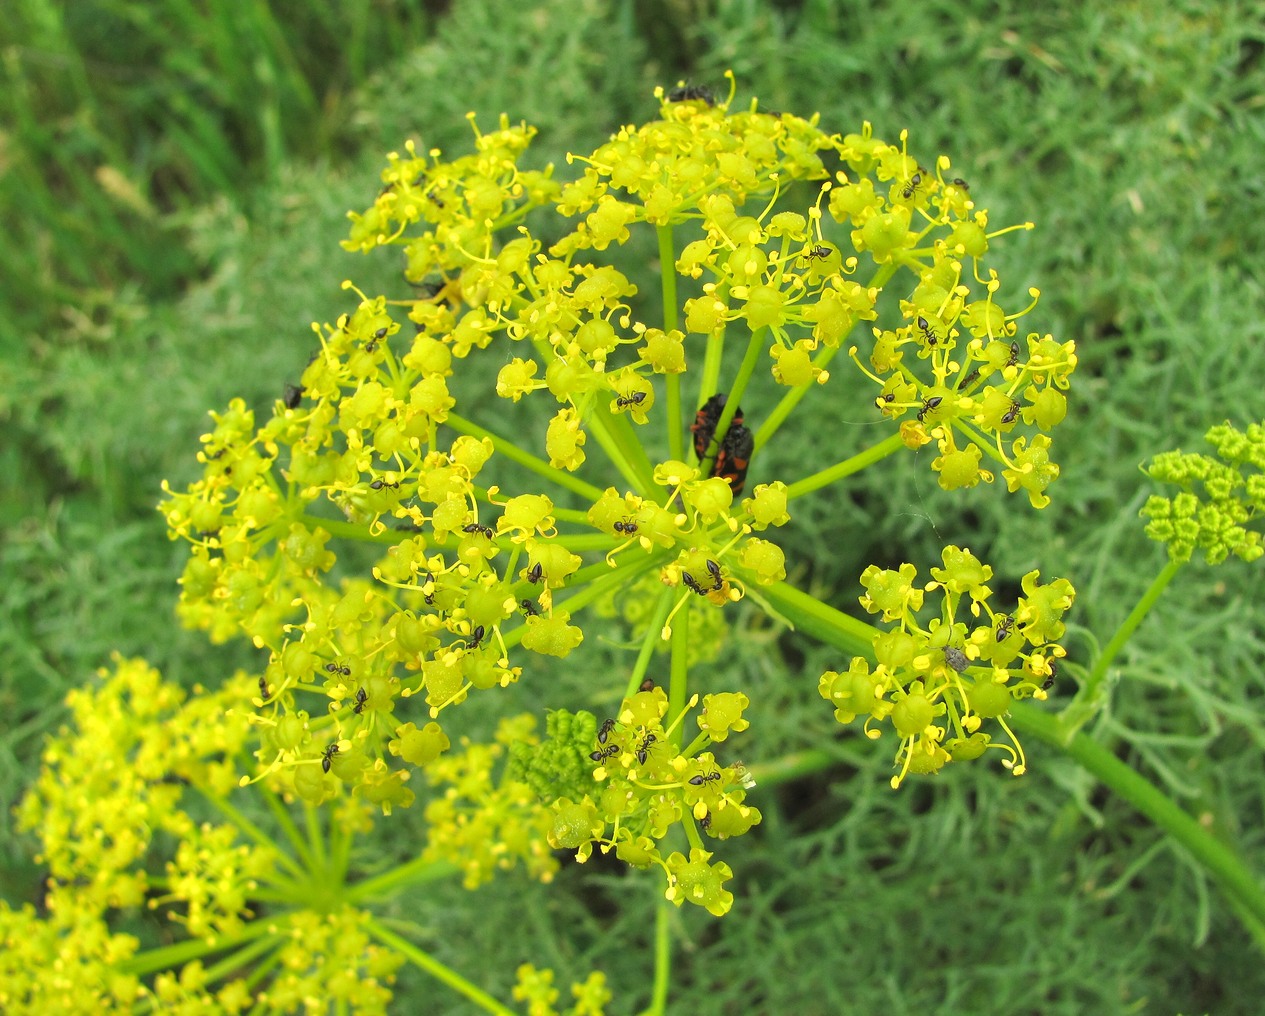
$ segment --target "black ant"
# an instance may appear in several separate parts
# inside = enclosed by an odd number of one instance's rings
[[[368,695],[364,688],[360,687],[357,691],[355,698],[355,703],[353,707],[353,711],[356,715],[360,715],[367,701]]]
[[[958,386],[959,391],[967,388],[974,384],[979,378],[981,370],[977,367],[968,374]]]
[[[433,592],[429,594],[423,592],[423,599],[427,605],[434,605],[434,597]],[[426,579],[423,584],[423,588],[428,584],[434,587],[434,579],[432,573],[427,573]]]
[[[689,572],[682,572],[682,581],[691,591],[699,595],[706,595],[706,591],[700,585]]]
[[[691,785],[697,786],[701,786],[708,782],[717,781],[721,779],[721,773],[717,771],[713,771],[708,773],[695,776],[688,781]]]
[[[483,625],[476,625],[471,632],[466,646],[467,650],[472,650],[477,649],[485,637],[485,629]]]
[[[706,562],[707,569],[713,579],[713,591],[722,589],[723,579],[720,566],[716,561],[708,559]]]
[[[995,641],[1000,643],[1009,637],[1015,623],[1014,618],[1008,615],[1003,615],[998,619],[995,631]]]
[[[619,753],[620,749],[618,745],[608,745],[589,754],[590,759],[595,762],[601,762],[605,759]]]
[[[916,324],[919,329],[930,346],[935,346],[938,342],[938,337],[925,317],[919,316],[916,320]]]
[[[258,685],[261,697],[265,701],[270,698],[270,690],[266,679],[264,676],[260,676],[258,680]]]
[[[901,192],[901,196],[907,200],[913,197],[915,192],[922,182],[922,176],[920,172],[915,172]]]
[[[629,517],[626,519],[614,522],[612,527],[615,531],[630,536],[636,534],[638,530],[638,524]]]
[[[339,754],[340,749],[337,743],[333,742],[328,745],[323,751],[321,765],[324,772],[329,773],[331,769],[333,757]]]
[[[543,567],[541,562],[536,562],[527,573],[526,577],[529,582],[533,584],[537,584],[541,581],[543,573]]]
[[[597,741],[601,744],[605,744],[611,731],[615,728],[616,720],[609,718],[604,720],[597,734]]]
[[[530,599],[525,598],[520,601],[520,606],[526,616],[539,616],[539,611]]]
[[[647,393],[643,391],[638,391],[627,397],[617,397],[616,404],[618,408],[623,408],[635,405],[641,405],[645,400]]]
[[[348,667],[333,662],[325,664],[324,669],[331,674],[338,674],[342,676],[349,676],[351,672]]]
[[[652,733],[647,733],[636,753],[635,752],[638,763],[644,765],[646,762],[649,748],[657,739],[656,735]]]
[[[678,102],[695,100],[700,101],[709,106],[714,105],[714,96],[711,90],[705,86],[695,85],[678,85],[667,92],[666,97],[667,102]]]
[[[401,483],[397,482],[390,482],[378,479],[370,483],[370,487],[374,490],[380,490],[384,488],[399,489]]]
[[[963,178],[953,178],[951,182],[955,186],[965,192],[969,192],[970,188],[968,183]]]
[[[465,533],[472,534],[476,532],[480,533],[489,539],[495,539],[495,532],[490,526],[482,525],[478,523],[471,523],[464,526],[461,530]]]
[[[1018,363],[1020,352],[1020,348],[1017,341],[1012,341],[1010,345],[1010,354],[1006,366],[1012,366]]]
[[[827,259],[833,253],[831,249],[823,245],[815,245],[803,255],[803,260],[810,263],[815,259]]]
[[[1011,405],[1007,412],[1001,418],[1001,424],[1010,424],[1015,422],[1021,408],[1021,403],[1017,400],[1012,400]]]
[[[288,409],[294,409],[298,406],[305,391],[305,386],[298,386],[287,383],[284,386],[282,400],[284,406]]]
[[[1056,678],[1056,671],[1057,669],[1055,660],[1050,660],[1048,663],[1050,673],[1041,686],[1043,691],[1047,691],[1054,686]]]
[[[387,327],[382,327],[373,334],[373,340],[380,340],[386,337],[388,331]]]
[[[923,422],[927,414],[937,408],[943,400],[941,396],[932,396],[924,401],[922,408],[918,411],[917,418],[919,422]]]

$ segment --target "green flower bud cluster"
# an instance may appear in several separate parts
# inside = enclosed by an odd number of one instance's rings
[[[553,986],[554,972],[548,969],[540,970],[530,964],[523,964],[516,971],[517,982],[512,994],[515,1000],[527,1003],[526,1013],[530,1016],[602,1016],[606,1005],[612,997],[602,973],[593,971],[584,982],[571,985],[571,993],[576,1002],[564,1011],[555,1007],[560,992]]]
[[[860,598],[861,606],[893,626],[874,639],[875,667],[862,657],[854,657],[846,672],[826,671],[819,680],[819,693],[834,705],[836,719],[846,724],[863,715],[866,737],[879,739],[883,724],[890,724],[900,739],[895,761],[900,772],[890,780],[895,790],[909,774],[933,774],[952,761],[974,760],[990,748],[1004,751],[1003,765],[1018,777],[1027,770],[1022,747],[1004,719],[1013,701],[1031,697],[1043,701],[1054,682],[1057,662],[1067,654],[1056,642],[1066,630],[1061,618],[1074,602],[1075,590],[1065,578],[1042,585],[1035,570],[1020,581],[1024,593],[1012,613],[997,612],[989,602],[992,571],[966,549],[949,546],[942,552],[943,568],[931,568],[932,581],[918,586],[915,567],[908,563],[893,571],[870,566],[860,577],[867,594]],[[918,619],[926,594],[940,592],[941,613],[923,625]],[[990,720],[1002,729],[1008,739],[1001,743],[981,728]],[[969,603],[970,620],[959,617]]]
[[[554,848],[574,850],[579,861],[587,861],[596,846],[636,867],[660,866],[667,878],[666,898],[678,905],[691,901],[719,917],[730,909],[734,897],[722,886],[733,874],[724,862],[708,863],[712,854],[703,848],[702,835],[721,840],[743,834],[760,821],[760,810],[745,804],[746,791],[755,785],[741,762],[723,766],[704,748],[750,726],[743,714],[750,701],[741,692],[705,695],[697,724],[701,733],[688,747],[680,749],[677,734],[684,712],[665,726],[669,700],[661,688],[654,687],[625,698],[617,716],[604,721],[593,736],[587,722],[570,725],[571,735],[589,738],[572,742],[570,753],[587,750],[590,767],[588,786],[577,787],[555,801],[549,839]],[[677,851],[665,856],[661,845],[680,826],[691,846],[689,860]],[[698,703],[695,695],[686,711]]]
[[[1205,437],[1217,453],[1213,456],[1175,451],[1158,454],[1144,470],[1153,480],[1178,485],[1183,491],[1170,499],[1153,494],[1143,507],[1140,514],[1150,520],[1145,531],[1152,539],[1166,544],[1171,560],[1187,562],[1198,547],[1210,564],[1220,564],[1231,554],[1252,562],[1265,553],[1260,532],[1246,527],[1265,511],[1265,424],[1253,423],[1243,432],[1227,423],[1210,428]]]

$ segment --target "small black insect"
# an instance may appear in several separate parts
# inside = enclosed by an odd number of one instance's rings
[[[969,192],[970,188],[968,183],[964,180],[960,178],[953,178],[951,182],[960,189],[965,192]]]
[[[923,405],[916,416],[920,423],[923,421],[928,413],[934,410],[940,405],[943,400],[941,396],[932,396],[924,401]]]
[[[713,771],[708,773],[695,776],[688,781],[691,785],[700,786],[708,782],[717,781],[721,779],[721,773],[717,771]]]
[[[1012,341],[1010,345],[1010,354],[1006,366],[1017,365],[1020,353],[1020,348],[1017,341]]]
[[[916,324],[929,346],[936,346],[939,340],[938,337],[925,317],[919,316],[916,320]]]
[[[956,672],[960,673],[966,670],[970,664],[970,660],[962,650],[952,646],[946,646],[943,651],[946,663],[951,668]]]
[[[609,757],[618,753],[621,749],[616,745],[608,745],[589,754],[590,759],[595,762],[600,762]]]
[[[678,85],[667,92],[666,97],[667,102],[700,101],[709,106],[714,105],[714,96],[711,90],[705,86],[695,85]]]
[[[699,828],[705,832],[710,829],[711,822],[711,818],[710,814],[706,814],[699,822]]]
[[[707,591],[703,589],[700,585],[689,572],[682,572],[682,580],[686,587],[696,594],[705,595]]]
[[[353,707],[353,711],[356,715],[360,715],[367,701],[368,695],[364,688],[360,686],[357,690],[355,698],[355,703]]]
[[[643,403],[647,395],[645,391],[638,391],[627,397],[618,397],[616,400],[617,407],[622,408],[634,405],[639,405]]]
[[[325,664],[324,669],[331,674],[338,674],[342,676],[349,676],[351,672],[347,666],[333,662]]]
[[[922,176],[920,172],[915,172],[909,180],[901,193],[902,197],[907,200],[913,197],[915,192],[922,182]]]
[[[339,745],[335,742],[328,745],[323,751],[321,765],[324,772],[329,773],[331,769],[333,757],[340,753]]]
[[[1013,628],[1015,622],[1013,617],[1009,615],[1001,615],[998,619],[994,634],[996,642],[1001,642],[1008,638]]]
[[[616,521],[612,527],[615,531],[627,535],[635,535],[638,531],[638,524],[629,517],[622,520]]]
[[[1057,665],[1055,660],[1050,660],[1048,663],[1050,673],[1042,685],[1042,690],[1047,691],[1054,686],[1056,678]]]
[[[1010,407],[1006,413],[1001,418],[1001,424],[1011,424],[1016,420],[1021,408],[1021,403],[1016,400],[1012,400]]]
[[[604,720],[597,734],[597,741],[601,744],[605,744],[611,731],[613,730],[616,722],[614,719],[609,718]]]
[[[815,245],[803,256],[803,260],[811,263],[815,259],[825,259],[830,257],[833,252],[831,249],[823,245]]]
[[[428,594],[424,592],[423,594],[423,598],[427,605],[434,605],[434,597],[433,592]],[[423,588],[427,585],[431,586],[433,591],[434,585],[434,581],[433,574],[427,573],[426,579],[423,584]]]
[[[967,388],[974,384],[979,379],[980,373],[979,368],[975,368],[968,374],[958,386],[959,391]]]
[[[495,538],[495,532],[491,527],[477,523],[471,523],[466,525],[462,529],[463,532],[470,534],[477,532],[480,533],[489,539]]]
[[[706,563],[707,570],[713,579],[713,590],[721,590],[723,583],[723,579],[720,566],[716,561],[708,559]]]
[[[370,483],[371,490],[380,490],[384,488],[399,489],[400,485],[399,481],[390,482],[378,479]]]
[[[652,691],[655,687],[655,683],[652,678],[646,677],[641,683],[639,687],[639,692],[645,692]]]
[[[386,327],[382,327],[376,331],[373,335],[373,340],[380,340],[386,337],[388,329]]]
[[[282,402],[286,409],[294,409],[298,406],[305,391],[305,386],[298,386],[286,383],[283,388]]]
[[[261,697],[265,701],[270,698],[270,690],[266,678],[261,675],[258,680],[258,685]]]
[[[530,569],[527,573],[526,577],[529,582],[533,584],[537,584],[541,581],[543,572],[543,567],[541,563],[537,561]]]
[[[646,762],[649,748],[657,739],[656,735],[652,733],[647,733],[636,752],[636,756],[638,763],[644,765]]]
[[[485,636],[485,629],[483,625],[476,625],[472,630],[469,637],[466,648],[470,650],[476,649],[482,642]]]
[[[539,611],[530,599],[525,598],[520,601],[520,606],[526,616],[539,616]]]

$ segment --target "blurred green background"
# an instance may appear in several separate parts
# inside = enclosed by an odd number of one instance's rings
[[[890,141],[905,127],[923,164],[944,151],[996,225],[1032,219],[1039,228],[998,242],[995,262],[1013,307],[1030,284],[1044,292],[1028,327],[1077,341],[1081,362],[1054,452],[1064,471],[1042,513],[997,487],[947,495],[912,454],[801,503],[783,542],[795,584],[849,610],[865,563],[934,565],[944,543],[965,544],[995,567],[1003,601],[1029,569],[1070,578],[1080,591],[1068,644],[1074,660],[1089,662],[1164,561],[1135,516],[1150,487],[1137,466],[1163,448],[1198,450],[1208,425],[1264,418],[1265,12],[1258,2],[826,2],[822,0],[541,0],[355,0],[330,6],[289,0],[7,0],[0,30],[0,629],[0,805],[8,810],[32,778],[43,735],[62,721],[60,699],[117,651],[145,656],[178,681],[212,681],[253,654],[179,630],[171,613],[184,550],[168,541],[155,510],[160,481],[188,482],[207,412],[236,395],[263,409],[306,362],[313,322],[346,310],[345,277],[373,292],[394,286],[395,263],[341,252],[345,210],[371,202],[384,153],[411,137],[457,154],[468,144],[467,110],[537,124],[540,163],[593,147],[620,124],[654,116],[653,86],[686,80],[723,90],[726,67],[738,74],[739,102],[821,115],[824,127],[850,133],[867,119]],[[715,687],[741,687],[754,701],[748,763],[828,744],[840,759],[832,770],[753,793],[765,824],[725,848],[739,902],[726,920],[679,913],[673,1013],[1258,1013],[1265,969],[1227,904],[1179,850],[1056,753],[1031,745],[1030,775],[1018,781],[985,764],[889,790],[890,751],[842,732],[815,691],[817,674],[847,661],[744,614],[715,665]],[[1265,739],[1260,567],[1188,568],[1120,658],[1114,699],[1093,733],[1258,863],[1262,859]],[[555,966],[560,984],[601,967],[617,993],[611,1012],[632,1012],[647,1001],[648,937],[657,882],[596,860],[543,888],[509,876],[471,896],[454,885],[402,903],[425,930],[423,945],[505,1000],[518,962]],[[830,385],[805,400],[808,428],[789,428],[753,467],[752,480],[801,475],[876,437],[852,370],[841,358]],[[11,902],[34,898],[39,877],[30,844],[2,824],[0,889]],[[430,981],[404,978],[397,1011],[466,1012],[460,1000]],[[590,673],[622,665],[619,654],[594,647]]]

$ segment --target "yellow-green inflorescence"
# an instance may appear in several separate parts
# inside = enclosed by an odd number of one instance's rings
[[[899,737],[892,787],[897,789],[909,774],[933,774],[952,761],[976,760],[991,748],[1005,753],[1002,764],[1017,776],[1027,771],[1023,750],[1004,718],[1013,701],[1032,697],[1043,701],[1054,683],[1058,660],[1067,654],[1057,642],[1064,632],[1063,616],[1073,603],[1075,591],[1065,578],[1042,585],[1036,570],[1023,577],[1017,607],[1007,612],[990,603],[992,570],[965,549],[949,546],[943,551],[943,568],[931,568],[932,581],[919,585],[912,563],[890,571],[871,566],[860,577],[866,591],[860,605],[892,626],[874,639],[875,667],[862,657],[854,657],[846,672],[827,671],[820,677],[819,693],[834,705],[836,718],[846,724],[863,717],[866,736],[877,740],[888,723]],[[940,600],[940,614],[924,622],[918,617],[928,595]],[[997,741],[984,727],[993,722],[1006,737]]]
[[[790,499],[831,481],[832,471],[744,485],[749,464],[805,392],[829,381],[831,358],[846,347],[906,447],[938,443],[932,466],[947,489],[994,478],[984,459],[1038,508],[1056,474],[1048,433],[1063,417],[1074,346],[1017,326],[1031,308],[1004,307],[996,274],[982,265],[996,231],[943,155],[928,166],[864,128],[846,137],[821,130],[817,119],[737,107],[729,100],[661,95],[658,120],[622,130],[575,164],[571,182],[519,165],[535,131],[504,119],[456,160],[412,145],[390,156],[374,204],[352,216],[348,250],[401,249],[410,290],[398,298],[361,294],[334,323],[315,327],[317,350],[263,421],[239,399],[217,414],[202,443],[203,477],[162,504],[172,534],[193,548],[182,579],[181,617],[219,640],[247,636],[270,660],[234,713],[253,734],[253,764],[240,780],[314,805],[350,797],[385,814],[414,803],[418,768],[470,785],[444,761],[457,742],[468,766],[481,749],[462,740],[454,715],[470,699],[536,677],[548,657],[567,657],[584,641],[583,608],[620,609],[645,638],[609,727],[550,729],[545,754],[513,757],[523,779],[480,785],[499,816],[549,805],[550,821],[511,829],[494,816],[473,828],[457,799],[428,797],[432,839],[477,885],[507,835],[524,844],[515,856],[546,877],[549,843],[585,855],[595,847],[665,872],[668,898],[725,912],[729,870],[702,846],[746,831],[760,815],[743,801],[750,779],[707,749],[745,726],[741,692],[703,688],[695,740],[684,744],[686,715],[698,699],[677,659],[700,659],[722,640],[727,608],[786,578],[785,559],[771,532],[790,521]],[[976,750],[980,718],[1001,718],[1011,694],[1038,694],[1054,654],[1043,593],[1033,588],[997,647],[952,617],[962,593],[953,592],[944,622],[870,684],[874,722],[891,717],[904,738],[902,774]],[[638,311],[637,288],[612,262],[636,229],[653,232],[660,252],[662,311]],[[738,401],[766,350],[771,377],[791,391],[764,425],[739,420]],[[334,579],[341,550],[356,542],[382,548],[370,574]],[[886,328],[874,328],[864,365],[857,345],[843,346],[857,324],[879,320],[879,296],[895,287]],[[735,377],[721,381],[722,350],[734,334],[746,350]],[[672,647],[672,676],[655,687],[647,670],[662,642]],[[556,764],[553,800],[542,801],[540,772]],[[715,413],[688,439],[691,406]],[[966,653],[970,673],[945,665],[945,650]],[[545,403],[548,422],[515,414]],[[1024,676],[1005,684],[1023,646]],[[660,850],[671,833],[690,853]],[[514,744],[516,726],[488,752]],[[677,304],[677,283],[697,293]],[[644,436],[667,433],[665,449]]]
[[[1158,454],[1144,470],[1155,480],[1181,486],[1182,492],[1171,498],[1152,495],[1140,513],[1149,519],[1146,531],[1151,538],[1166,544],[1171,559],[1187,562],[1196,548],[1202,550],[1208,562],[1217,565],[1233,554],[1250,563],[1265,554],[1260,531],[1246,527],[1265,514],[1265,423],[1252,423],[1244,432],[1227,423],[1211,428],[1205,436],[1216,452],[1215,456],[1175,451]]]

